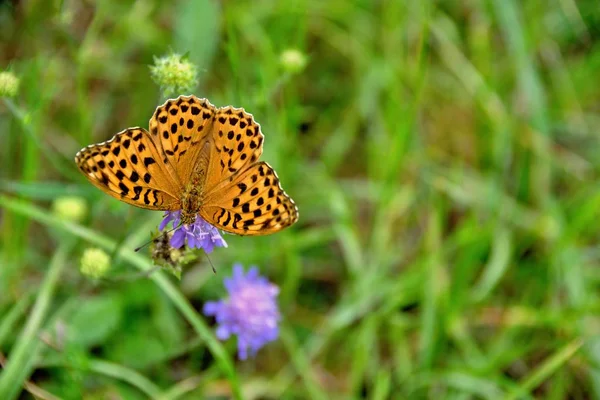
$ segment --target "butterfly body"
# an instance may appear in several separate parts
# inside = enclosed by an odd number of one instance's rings
[[[202,187],[196,184],[190,183],[186,187],[181,199],[181,219],[183,224],[188,225],[194,222],[196,216],[200,211],[202,207],[203,198]]]
[[[276,232],[296,222],[298,214],[295,204],[281,187],[277,175],[267,163],[258,160],[262,153],[263,136],[258,123],[244,110],[231,107],[216,108],[206,100],[191,96],[180,96],[157,108],[149,124],[149,131],[139,128],[131,128],[119,133],[109,141],[85,147],[75,157],[78,167],[91,183],[117,199],[142,208],[169,211],[181,210],[183,224],[192,224],[198,214],[211,224],[225,231],[243,235],[262,235]]]

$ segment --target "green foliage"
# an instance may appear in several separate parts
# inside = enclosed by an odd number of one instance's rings
[[[105,295],[81,299],[81,305],[66,322],[68,329],[68,340],[83,346],[90,347],[101,344],[106,341],[109,336],[116,331],[123,316],[121,300],[113,295],[107,294]]]
[[[600,398],[599,231],[595,222],[600,209],[598,117],[600,52],[598,6],[592,1],[543,2],[539,0],[435,1],[298,0],[294,2],[185,0],[175,2],[105,0],[93,2],[35,0],[0,2],[0,66],[6,97],[0,98],[0,399],[34,396],[41,398],[282,398],[286,399],[407,398]],[[263,159],[275,167],[285,189],[297,202],[301,218],[295,226],[275,235],[254,238],[227,236],[228,249],[218,248],[210,256],[216,275],[204,256],[184,267],[180,281],[153,265],[149,248],[134,252],[156,229],[162,213],[140,210],[110,198],[89,184],[76,168],[72,157],[82,146],[106,140],[129,126],[145,126],[166,90],[153,83],[150,68],[156,57],[179,53],[196,68],[187,83],[217,106],[234,105],[252,112],[265,134]],[[218,342],[211,321],[201,315],[202,304],[223,296],[222,281],[235,261],[256,266],[281,288],[282,336],[245,363],[235,359],[235,341]],[[87,248],[100,248],[110,259],[110,267],[98,281],[79,273],[81,256]]]

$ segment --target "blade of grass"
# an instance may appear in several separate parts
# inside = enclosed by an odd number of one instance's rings
[[[363,386],[367,384],[367,379],[369,367],[374,364],[378,363],[378,359],[372,359],[377,356],[376,352],[377,330],[379,323],[379,319],[377,315],[372,315],[361,322],[359,332],[357,332],[353,346],[349,346],[348,352],[352,352],[351,365],[349,369],[349,380],[352,384],[351,393],[353,393],[355,398],[359,398],[362,390]]]
[[[41,286],[30,316],[17,341],[8,355],[8,360],[7,365],[0,377],[0,398],[8,400],[16,398],[20,392],[23,384],[30,374],[32,370],[32,366],[26,367],[27,363],[32,354],[31,350],[37,341],[37,335],[39,332],[45,316],[50,307],[53,293],[58,282],[62,271],[66,264],[66,260],[73,243],[72,241],[63,241],[59,246],[52,259],[47,273]]]
[[[202,377],[198,376],[192,376],[181,381],[174,385],[159,396],[159,400],[175,400],[196,389],[202,385],[203,381]]]
[[[529,110],[531,126],[542,135],[535,136],[534,152],[536,156],[532,161],[529,194],[541,204],[545,204],[549,201],[551,183],[550,156],[550,143],[548,139],[549,131],[549,120],[544,87],[535,66],[534,52],[526,46],[527,33],[523,28],[518,3],[513,0],[494,0],[492,3],[497,16],[499,25],[510,50],[508,54],[512,57],[520,87],[521,93]]]
[[[282,327],[280,336],[289,354],[291,363],[293,364],[298,374],[301,378],[311,399],[325,399],[329,398],[325,392],[317,385],[314,378],[312,378],[311,373],[312,369],[310,364],[309,359],[298,344],[292,331],[285,327]]]
[[[96,359],[89,361],[87,366],[90,371],[126,382],[137,388],[150,397],[154,399],[160,397],[160,389],[154,383],[144,376],[133,370],[111,362]]]
[[[478,302],[482,301],[489,296],[506,272],[510,263],[513,245],[513,239],[510,231],[500,224],[496,230],[492,247],[492,251],[490,259],[485,267],[481,278],[474,288],[472,295],[474,301]]]
[[[387,399],[392,398],[392,375],[390,369],[379,369],[379,370],[375,379],[372,397],[370,397],[374,400],[383,400]]]
[[[32,394],[36,399],[38,398],[44,400],[60,400],[59,398],[48,392],[42,389],[29,381],[25,381],[23,385],[26,391]],[[6,360],[3,354],[0,352],[0,367],[4,368]]]
[[[447,273],[441,252],[442,228],[439,207],[432,207],[428,221],[427,238],[426,238],[429,257],[427,264],[428,271],[425,284],[423,288],[422,301],[424,310],[421,316],[421,334],[419,348],[419,363],[422,368],[431,368],[434,362],[437,353],[442,327],[445,322],[443,316],[444,303],[443,299],[447,289]]]
[[[574,356],[584,343],[583,339],[577,338],[566,345],[545,361],[536,369],[530,374],[523,379],[519,386],[520,391],[530,392],[538,386],[552,375],[569,360]],[[510,394],[505,397],[506,400],[510,400],[518,398],[521,393],[517,391]]]
[[[32,124],[31,119],[24,110],[19,107],[11,100],[5,98],[3,101],[8,110],[12,113],[13,117],[19,122],[23,130],[29,137],[29,141],[38,147],[40,151],[54,167],[59,172],[65,177],[67,177],[74,181],[77,181],[81,179],[75,169],[67,167],[66,163],[58,156],[59,152],[55,151],[48,146],[44,145],[44,141],[39,138]]]
[[[18,320],[23,316],[30,305],[32,299],[32,295],[26,295],[17,301],[8,313],[4,316],[0,322],[0,348],[10,332],[15,329],[15,325]]]
[[[38,365],[38,368],[58,368],[78,369],[91,372],[125,382],[136,388],[141,392],[153,399],[159,398],[162,390],[153,382],[133,369],[109,361],[98,359],[89,359],[79,365],[68,360],[55,360]]]

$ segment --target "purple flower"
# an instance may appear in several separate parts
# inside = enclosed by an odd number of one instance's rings
[[[227,299],[216,302],[206,302],[203,308],[203,313],[207,316],[215,316],[218,326],[216,334],[220,340],[225,340],[232,335],[238,335],[238,355],[241,360],[246,360],[249,349],[252,356],[267,343],[275,340],[279,335],[278,323],[281,318],[276,300],[279,288],[260,275],[257,269],[252,266],[244,276],[244,268],[239,264],[234,265],[232,278],[225,278],[224,283],[229,295]]]
[[[176,229],[170,241],[171,246],[178,249],[185,245],[186,240],[189,248],[201,248],[207,253],[211,253],[215,247],[227,247],[227,244],[221,236],[217,228],[211,225],[198,215],[195,221],[192,225],[182,225]],[[163,221],[159,224],[159,230],[163,231],[170,222],[173,222],[173,227],[179,226],[181,215],[181,211],[166,211]]]

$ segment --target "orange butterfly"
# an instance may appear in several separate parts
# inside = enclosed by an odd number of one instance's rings
[[[186,225],[192,224],[198,214],[211,225],[228,232],[243,235],[262,235],[276,232],[295,223],[298,218],[298,210],[292,199],[283,191],[276,173],[266,162],[258,161],[262,153],[264,136],[252,115],[241,109],[230,107],[216,108],[209,101],[192,96],[180,96],[157,108],[149,123],[150,132],[138,127],[128,129],[117,134],[109,141],[85,147],[76,154],[75,160],[79,168],[92,184],[119,200],[146,209],[169,211],[181,210],[181,222]]]

